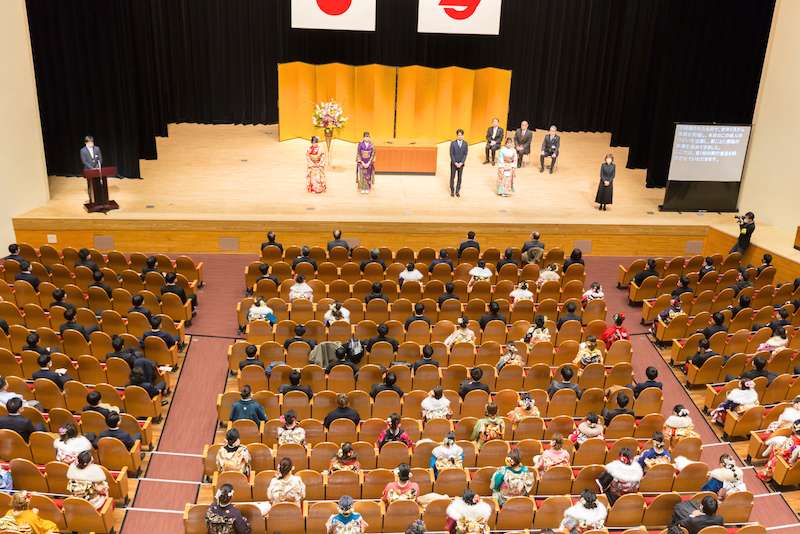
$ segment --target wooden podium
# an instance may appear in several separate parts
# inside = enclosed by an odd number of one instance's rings
[[[108,199],[107,177],[116,175],[116,167],[102,167],[102,168],[83,170],[83,176],[89,184],[91,192],[91,200],[83,205],[88,213],[98,212],[103,212],[120,208],[115,201]]]

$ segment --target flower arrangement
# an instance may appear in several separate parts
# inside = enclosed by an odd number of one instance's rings
[[[344,112],[340,104],[333,100],[328,102],[324,102],[315,105],[315,109],[311,119],[315,129],[323,129],[326,133],[330,133],[334,131],[338,132],[345,127],[345,122],[350,118],[343,116]]]

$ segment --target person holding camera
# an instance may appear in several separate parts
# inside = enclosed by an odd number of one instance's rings
[[[754,216],[753,212],[748,212],[743,216],[734,216],[739,225],[739,234],[737,242],[728,253],[730,254],[737,252],[743,255],[750,244],[751,237],[755,229]]]

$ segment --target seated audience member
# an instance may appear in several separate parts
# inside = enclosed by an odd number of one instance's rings
[[[623,340],[629,340],[629,333],[626,327],[622,326],[625,319],[625,314],[616,313],[613,317],[614,324],[608,327],[601,336],[601,339],[605,344],[608,351],[615,342]]]
[[[367,305],[371,300],[375,299],[379,299],[383,300],[388,303],[388,297],[382,294],[382,285],[379,281],[372,284],[372,292],[366,295],[364,300]]]
[[[14,392],[8,391],[9,384],[5,377],[0,376],[0,403],[5,407],[10,399],[17,398],[22,402],[22,406],[30,406],[41,412],[43,411],[43,408],[39,401],[26,401],[22,395]]]
[[[333,322],[342,321],[350,325],[350,310],[344,307],[340,301],[334,301],[324,315],[324,326],[330,326]]]
[[[329,375],[334,367],[342,365],[349,367],[352,369],[354,377],[357,376],[358,369],[354,363],[347,358],[348,354],[346,348],[342,346],[336,349],[335,354],[337,359],[333,361],[326,367],[325,372],[326,375]]]
[[[635,274],[632,282],[638,287],[640,287],[644,281],[646,279],[654,276],[658,278],[660,275],[657,269],[657,264],[656,260],[651,258],[647,260],[647,267],[646,269]]]
[[[352,471],[357,473],[361,473],[361,466],[351,443],[345,441],[330,462],[328,471],[332,473],[336,471]],[[340,509],[341,507],[341,499],[340,501]],[[350,504],[352,507],[352,500]]]
[[[731,309],[732,313],[731,317],[734,318],[742,309],[750,308],[751,302],[751,298],[747,295],[740,295],[737,306],[729,306],[729,309]]]
[[[74,463],[69,466],[66,475],[69,480],[67,485],[67,489],[71,496],[88,501],[96,510],[101,510],[106,502],[109,498],[109,487],[105,473],[100,466],[94,464],[92,453],[88,451],[84,451],[79,454]]]
[[[374,384],[370,392],[370,395],[374,400],[379,393],[385,391],[395,391],[402,399],[404,392],[399,387],[395,385],[397,379],[395,373],[390,371],[384,377],[384,382],[381,384]]]
[[[259,320],[267,321],[271,324],[276,324],[277,319],[272,310],[267,304],[266,299],[262,296],[257,296],[254,300],[253,304],[249,309],[246,316],[248,323]]]
[[[717,270],[714,266],[714,259],[711,257],[706,257],[703,262],[703,265],[699,272],[699,279],[701,280],[707,274],[711,272],[715,272]]]
[[[519,395],[518,405],[514,409],[507,413],[507,416],[514,425],[518,425],[523,420],[530,417],[540,417],[541,415],[539,408],[535,405],[535,401],[528,392],[524,392]]]
[[[129,375],[129,382],[125,383],[125,387],[131,386],[131,385],[143,388],[149,395],[151,399],[154,398],[166,390],[166,382],[164,381],[154,384],[146,381],[146,377],[144,371],[139,367],[134,367]],[[166,405],[168,401],[164,400],[161,402],[162,406]]]
[[[561,317],[558,321],[556,326],[559,330],[567,321],[574,320],[580,323],[582,322],[582,317],[576,314],[577,306],[574,302],[568,302],[565,307],[567,314]]]
[[[573,370],[568,366],[564,366],[561,370],[562,381],[553,380],[548,388],[547,393],[551,399],[555,392],[564,389],[571,389],[576,392],[579,398],[581,393],[579,387],[576,383],[572,383],[571,380],[573,378],[574,374]]]
[[[38,371],[33,372],[32,376],[34,380],[42,378],[50,380],[56,384],[62,392],[66,382],[73,380],[73,378],[68,374],[66,369],[59,368],[54,371],[52,369],[52,361],[51,356],[47,354],[43,354],[38,357],[37,362],[40,367]]]
[[[717,494],[719,503],[731,495],[738,492],[747,491],[746,485],[743,478],[743,470],[737,466],[731,456],[727,454],[722,454],[719,459],[719,468],[709,471],[709,480],[702,486],[701,491]]]
[[[602,502],[598,502],[594,491],[590,489],[584,489],[581,494],[581,498],[573,505],[564,511],[562,520],[558,528],[558,532],[566,532],[570,534],[580,534],[584,532],[595,530],[603,530],[608,513],[608,509]]]
[[[570,266],[574,264],[580,264],[585,267],[585,262],[582,258],[582,254],[581,249],[575,248],[571,253],[569,258],[566,259],[561,270],[565,271]]]
[[[613,410],[608,410],[605,406],[602,410],[600,414],[604,419],[606,427],[610,424],[613,418],[619,415],[627,414],[635,416],[634,411],[626,408],[629,402],[629,396],[622,392],[617,393],[617,401],[618,407]]]
[[[31,284],[31,285],[37,293],[40,283],[39,278],[31,273],[31,264],[27,261],[21,261],[20,264],[20,268],[22,272],[15,275],[14,278],[15,281],[25,281]]]
[[[40,355],[49,355],[55,353],[60,353],[60,350],[56,348],[48,348],[39,346],[40,338],[38,334],[34,333],[27,336],[26,341],[27,345],[23,345],[22,351],[30,351],[38,353]]]
[[[787,330],[782,327],[778,327],[775,332],[775,334],[757,348],[757,352],[766,351],[772,354],[776,351],[787,347],[789,342]]]
[[[688,371],[689,363],[695,366],[699,369],[709,359],[714,356],[718,356],[719,354],[711,350],[708,339],[701,339],[698,344],[698,350],[695,355],[687,359],[687,363],[684,367],[684,372]]]
[[[279,388],[279,394],[285,395],[292,391],[300,391],[306,394],[310,400],[314,396],[310,386],[300,386],[301,374],[298,370],[292,370],[289,375],[289,384],[282,384]]]
[[[66,309],[64,312],[64,318],[66,322],[60,325],[59,329],[62,336],[66,330],[75,330],[81,333],[84,337],[86,341],[89,341],[91,333],[101,330],[98,325],[92,325],[88,327],[85,327],[75,321],[76,314],[76,310],[72,309]]]
[[[438,478],[439,473],[444,470],[452,468],[459,469],[463,469],[464,452],[462,448],[454,442],[456,442],[455,433],[451,431],[446,433],[440,445],[433,448],[429,464],[433,471],[434,477]]]
[[[469,272],[470,277],[467,286],[468,290],[471,291],[475,283],[481,281],[486,281],[491,283],[492,278],[494,274],[492,270],[486,267],[486,262],[482,259],[477,261],[477,266],[472,268]]]
[[[520,367],[524,367],[525,363],[523,355],[518,350],[515,341],[508,341],[502,353],[498,362],[495,366],[499,372],[507,365],[516,365]]]
[[[637,461],[642,468],[645,473],[655,465],[667,464],[671,464],[672,460],[670,452],[666,448],[666,441],[663,432],[656,431],[652,435],[652,448],[644,452],[639,456]]]
[[[424,303],[419,302],[414,305],[414,316],[407,318],[404,327],[406,331],[413,322],[418,321],[422,321],[426,323],[430,328],[431,324],[431,320],[423,315],[425,310]]]
[[[297,274],[294,278],[294,283],[289,290],[289,299],[290,303],[296,300],[304,299],[313,303],[314,301],[313,290],[309,284],[307,284],[305,276],[301,274]]]
[[[278,446],[286,444],[299,444],[305,447],[307,443],[305,428],[300,427],[295,410],[289,409],[284,412],[280,419],[283,425],[278,427],[277,432],[277,440]]]
[[[592,282],[589,289],[584,292],[581,299],[582,306],[584,307],[593,300],[597,300],[602,299],[605,297],[602,287],[599,282]]]
[[[376,446],[380,452],[384,445],[390,442],[403,442],[410,450],[413,446],[413,443],[407,433],[401,427],[401,419],[398,413],[392,413],[386,421],[388,427],[381,432],[376,442]]]
[[[144,301],[144,296],[137,294],[132,297],[132,305],[133,307],[128,310],[128,314],[133,313],[140,313],[144,315],[149,321],[152,319],[152,313],[148,308],[143,307]]]
[[[295,342],[306,342],[312,350],[317,345],[317,341],[312,339],[305,338],[303,337],[306,332],[305,326],[301,325],[297,325],[294,329],[295,337],[287,339],[284,343],[284,349],[288,349],[291,344]]]
[[[563,448],[564,439],[561,433],[556,432],[552,436],[549,444],[542,444],[548,447],[543,451],[541,455],[535,456],[533,460],[534,467],[538,470],[540,476],[552,467],[565,466],[570,466],[571,460],[571,454]]]
[[[512,312],[518,303],[522,301],[528,301],[535,302],[534,293],[530,290],[527,282],[523,280],[519,284],[516,288],[509,293],[509,297],[511,298],[511,304],[510,308]]]
[[[119,414],[115,412],[112,412],[107,415],[105,419],[109,429],[101,431],[99,434],[99,438],[109,437],[118,439],[124,444],[129,451],[133,448],[137,439],[141,444],[142,438],[141,433],[134,433],[133,435],[119,428],[120,418]]]
[[[159,315],[151,318],[150,322],[151,326],[151,331],[144,332],[141,342],[141,347],[145,348],[145,341],[149,336],[161,338],[165,342],[167,347],[170,348],[180,340],[179,336],[173,336],[166,332],[161,331],[162,318]]]
[[[389,332],[389,328],[386,324],[382,323],[377,326],[377,332],[378,336],[372,337],[364,341],[363,343],[367,352],[371,352],[375,343],[382,342],[387,342],[391,344],[395,353],[398,350],[399,344],[394,338],[386,336]]]
[[[124,339],[120,337],[114,337],[112,340],[112,347],[115,351],[111,353],[106,353],[106,360],[113,357],[119,358],[127,363],[131,369],[135,366],[136,359],[145,357],[140,351],[133,348],[124,348]]]
[[[163,274],[157,267],[158,262],[156,256],[149,256],[146,260],[146,265],[142,269],[141,278],[143,281],[146,279],[146,275],[151,272],[163,275]]]
[[[276,246],[283,254],[283,248],[282,244],[275,241],[277,235],[272,231],[267,233],[268,241],[261,244],[261,250],[268,246]]]
[[[597,483],[607,496],[609,504],[612,505],[621,497],[625,495],[637,493],[644,474],[642,466],[633,459],[633,453],[629,447],[623,447],[620,451],[619,457],[606,465],[604,473],[597,479]]]
[[[60,437],[54,440],[54,447],[56,451],[56,460],[63,463],[72,465],[76,463],[80,454],[92,451],[94,445],[88,436],[81,435],[75,425],[71,423],[65,423],[59,430]]]
[[[411,468],[408,463],[404,462],[397,467],[396,474],[398,480],[388,483],[383,490],[381,500],[385,503],[387,507],[394,502],[399,501],[409,501],[416,502],[420,494],[419,484],[410,481],[411,473]],[[419,534],[424,534],[424,530]]]
[[[250,534],[251,528],[249,522],[236,507],[232,505],[231,501],[233,497],[234,489],[232,485],[228,484],[224,484],[220,488],[214,498],[215,499],[208,508],[205,515],[205,527],[207,531],[212,533],[217,532],[233,534]]]
[[[484,330],[487,324],[491,321],[497,320],[501,321],[504,325],[507,323],[507,319],[505,315],[499,315],[500,305],[495,301],[489,302],[489,314],[483,314],[480,319],[479,322],[482,331]]]
[[[337,395],[337,408],[328,413],[324,419],[323,424],[326,429],[329,429],[331,423],[337,419],[348,419],[354,422],[357,428],[361,418],[358,411],[349,407],[349,396],[341,393]]]
[[[487,442],[495,440],[503,440],[505,437],[505,432],[506,428],[504,419],[498,415],[498,406],[493,402],[489,402],[485,408],[485,414],[484,418],[478,420],[475,425],[470,440],[476,442],[479,452]]]
[[[667,327],[674,317],[685,314],[685,313],[682,309],[682,302],[678,299],[672,299],[670,307],[667,308],[659,314],[650,329],[650,333],[655,334],[658,327],[662,324]]]
[[[767,371],[765,368],[768,362],[763,356],[758,355],[753,358],[754,368],[743,372],[740,374],[739,379],[748,380],[753,380],[759,377],[763,377],[767,378],[767,385],[770,385],[775,378],[777,378],[778,374],[774,372]],[[729,382],[736,379],[733,375],[727,374],[724,381]]]
[[[545,326],[545,316],[538,314],[534,318],[534,323],[528,330],[520,341],[524,343],[532,350],[535,345],[540,342],[549,342],[551,338],[550,332]]]
[[[580,349],[573,362],[578,366],[579,376],[586,367],[595,363],[603,364],[603,356],[601,350],[597,348],[597,338],[593,335],[588,335],[585,342],[580,344]]]
[[[241,444],[240,434],[236,427],[226,431],[225,438],[226,443],[218,451],[215,461],[218,472],[237,472],[249,477],[251,466],[252,457],[246,446]]]
[[[17,244],[10,244],[8,248],[10,254],[2,259],[7,260],[11,260],[16,261],[21,264],[24,261],[26,261],[25,258],[20,255],[19,256],[20,248]]]
[[[758,276],[767,268],[773,266],[771,265],[772,259],[773,259],[771,254],[764,254],[762,257],[762,265],[758,267],[756,276]]]
[[[633,389],[634,398],[638,398],[639,394],[646,389],[652,387],[662,389],[662,383],[655,380],[658,376],[658,370],[653,366],[648,366],[645,372],[647,380],[643,382],[639,382],[634,385],[629,383],[626,387]]]
[[[337,229],[333,233],[334,240],[327,242],[327,251],[330,252],[333,248],[338,247],[345,248],[350,253],[350,247],[347,241],[342,238],[342,234],[341,230]]]
[[[267,264],[261,264],[259,267],[259,271],[261,275],[258,279],[257,277],[255,284],[257,285],[259,281],[266,280],[270,280],[275,283],[276,287],[280,285],[280,283],[276,277],[270,274],[270,266]]]
[[[421,401],[420,406],[423,426],[429,421],[435,419],[450,419],[453,414],[450,401],[444,394],[443,386],[436,384],[425,398]]]
[[[31,420],[25,417],[20,413],[22,406],[22,400],[18,398],[12,398],[5,404],[9,415],[0,417],[0,429],[12,430],[18,433],[22,437],[25,442],[29,442],[31,434],[36,431],[47,432],[47,427],[42,423],[33,424]]]
[[[470,391],[481,390],[489,394],[491,393],[488,385],[480,382],[480,381],[483,376],[483,372],[479,367],[475,367],[470,370],[471,380],[465,380],[460,383],[458,394],[459,394],[463,400]]]
[[[541,290],[546,282],[553,281],[560,282],[561,278],[558,272],[559,266],[555,263],[550,263],[541,271],[539,276],[536,282],[537,287]]]
[[[599,416],[594,412],[589,412],[586,416],[584,421],[580,422],[575,430],[569,435],[568,439],[578,447],[586,440],[596,438],[604,439],[604,427],[600,420]]]
[[[99,413],[105,418],[110,414],[119,412],[119,408],[106,403],[101,402],[102,398],[100,393],[96,391],[92,391],[87,394],[86,399],[88,404],[83,407],[83,412],[91,411]]]
[[[702,498],[701,509],[693,511],[690,516],[682,520],[677,524],[685,528],[688,534],[697,534],[706,527],[717,525],[724,526],[724,517],[716,514],[718,506],[716,498],[709,496]]]
[[[773,336],[776,334],[778,329],[782,328],[786,329],[791,326],[791,322],[789,319],[790,314],[788,309],[783,308],[778,311],[779,318],[772,320],[765,326],[771,329]],[[756,332],[758,325],[753,324],[753,330]]]
[[[97,287],[101,289],[106,293],[109,298],[112,298],[113,291],[110,285],[104,283],[104,276],[103,272],[98,270],[93,273],[93,278],[94,282],[88,286],[91,287]]]
[[[56,288],[52,294],[54,301],[49,304],[49,308],[56,306],[62,307],[66,309],[73,309],[77,314],[77,307],[73,304],[65,301],[66,296],[66,292],[60,288]]]
[[[415,266],[413,262],[409,262],[406,266],[406,270],[399,273],[399,287],[402,288],[403,283],[406,281],[414,281],[421,282],[424,276]]]
[[[461,243],[457,252],[457,257],[461,258],[463,251],[469,248],[476,248],[480,252],[480,247],[479,243],[475,239],[475,232],[471,231],[467,233],[467,240]]]
[[[701,330],[697,330],[697,333],[702,333],[706,339],[710,339],[715,333],[720,332],[728,332],[728,327],[723,325],[725,318],[723,314],[719,312],[715,312],[712,316],[713,324],[708,326]]]
[[[438,301],[438,305],[440,309],[445,301],[451,299],[460,300],[460,297],[454,294],[455,288],[455,284],[452,282],[447,282],[445,285],[445,293],[439,296]]]
[[[681,276],[679,280],[679,285],[671,293],[671,297],[674,299],[680,299],[680,295],[687,293],[694,293],[690,286],[691,282],[688,276]]]
[[[168,293],[176,294],[184,305],[188,298],[191,302],[191,309],[193,313],[197,305],[197,294],[192,294],[187,296],[186,292],[184,288],[176,284],[177,274],[173,272],[169,272],[165,276],[166,285],[161,288],[160,292],[162,296]]]
[[[310,257],[310,248],[307,246],[302,246],[301,249],[301,255],[294,259],[292,265],[292,269],[295,270],[297,266],[301,263],[308,263],[313,267],[314,271],[318,271],[318,267],[315,260]]]
[[[0,520],[0,529],[4,532],[13,533],[50,534],[59,532],[58,526],[53,522],[40,516],[39,510],[30,506],[32,494],[25,490],[14,493],[10,500],[10,508],[5,515]],[[10,486],[7,490],[11,490]]]
[[[457,343],[469,343],[473,345],[477,345],[477,338],[474,332],[469,327],[469,318],[463,316],[457,320],[456,330],[449,336],[445,339],[444,343],[447,347],[452,349]]]
[[[432,272],[434,267],[439,264],[445,264],[449,265],[451,272],[454,270],[453,261],[447,258],[447,250],[443,248],[439,252],[439,258],[432,261],[429,267],[429,272]]]
[[[672,414],[665,420],[664,429],[664,434],[666,438],[670,442],[670,446],[673,447],[682,439],[690,437],[700,437],[695,430],[694,432],[694,427],[689,410],[679,404],[674,406]]]
[[[434,353],[434,351],[431,345],[427,344],[422,348],[422,359],[416,360],[413,365],[413,371],[415,372],[423,365],[432,365],[439,368],[439,361],[432,358]]]
[[[267,506],[271,509],[271,507],[283,502],[301,505],[302,500],[306,497],[306,486],[301,477],[293,473],[294,467],[291,458],[283,458],[278,462],[277,469],[278,473],[271,480],[267,490],[267,498],[269,502],[263,502],[258,504],[260,510],[262,515],[266,515],[265,510]]]
[[[370,251],[370,259],[362,261],[360,265],[360,270],[363,272],[368,264],[374,263],[379,264],[385,272],[386,266],[384,261],[380,259],[380,251],[376,248],[372,248]]]
[[[740,271],[738,274],[738,279],[736,283],[731,287],[734,291],[734,297],[738,297],[739,293],[745,288],[754,287],[753,283],[749,281],[750,275],[747,271]]]
[[[252,399],[252,391],[250,385],[244,385],[240,394],[240,400],[234,403],[231,408],[230,420],[235,421],[243,419],[250,419],[259,425],[261,421],[267,422],[264,408],[258,403]]]
[[[265,366],[263,361],[257,359],[257,355],[258,349],[255,345],[251,344],[245,348],[245,354],[246,358],[238,363],[239,368],[241,371],[245,367],[249,365],[255,365],[264,368]]]
[[[519,263],[513,259],[513,248],[506,248],[504,252],[504,257],[498,261],[496,268],[498,273],[502,267],[508,264],[513,265],[519,269]]]
[[[544,251],[545,247],[545,243],[539,241],[541,236],[539,231],[533,231],[531,234],[531,240],[525,241],[522,247],[521,251],[523,254],[527,252],[533,248],[538,248],[542,251],[539,255],[539,258],[533,258],[529,259],[527,263],[535,263],[537,259],[540,259]]]

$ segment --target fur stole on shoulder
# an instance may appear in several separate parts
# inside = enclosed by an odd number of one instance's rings
[[[736,465],[733,470],[726,468],[718,468],[710,471],[709,475],[713,478],[722,482],[727,482],[732,483],[737,481],[741,482],[743,477],[743,473],[741,469]]]
[[[449,517],[456,521],[462,518],[477,522],[482,520],[487,522],[493,511],[492,507],[488,503],[483,500],[473,505],[469,505],[459,497],[454,499],[452,503],[447,507],[446,512]]]
[[[579,501],[564,512],[564,517],[570,517],[583,522],[591,524],[595,524],[606,519],[608,513],[606,507],[601,502],[596,502],[596,507],[591,509],[587,508]]]
[[[63,442],[60,438],[54,439],[54,448],[66,452],[66,453],[77,454],[84,451],[91,451],[93,447],[90,441],[84,436],[78,436]]]
[[[675,458],[672,463],[679,472],[689,465],[696,462],[690,460],[684,456],[680,456]]]
[[[779,420],[784,421],[793,422],[800,419],[800,410],[793,408],[795,407],[790,406],[783,411],[779,417]]]
[[[741,405],[758,404],[758,393],[753,389],[734,389],[728,393],[727,400],[735,403]]]
[[[687,428],[693,424],[692,420],[690,416],[681,417],[673,414],[666,419],[665,425],[674,428]]]
[[[443,396],[440,400],[433,397],[427,397],[422,400],[421,405],[421,409],[426,411],[441,410],[450,407],[450,400]]]
[[[84,469],[80,469],[74,464],[68,468],[66,475],[68,479],[75,480],[93,482],[101,482],[106,481],[106,476],[101,467],[94,464],[87,465]]]
[[[774,447],[781,447],[785,441],[791,441],[791,437],[785,436],[776,436],[768,439],[765,443],[768,446],[762,455],[762,457],[769,457]]]
[[[641,466],[638,462],[634,461],[627,465],[619,460],[615,460],[605,466],[605,471],[615,479],[629,483],[633,483],[640,482],[644,474]]]
[[[602,423],[597,423],[592,429],[585,420],[578,425],[578,429],[581,433],[589,438],[593,438],[598,436],[603,433],[603,428]]]
[[[448,459],[460,457],[463,453],[463,448],[462,448],[456,444],[454,444],[447,448],[442,445],[435,447],[432,451],[433,456],[439,459]]]

